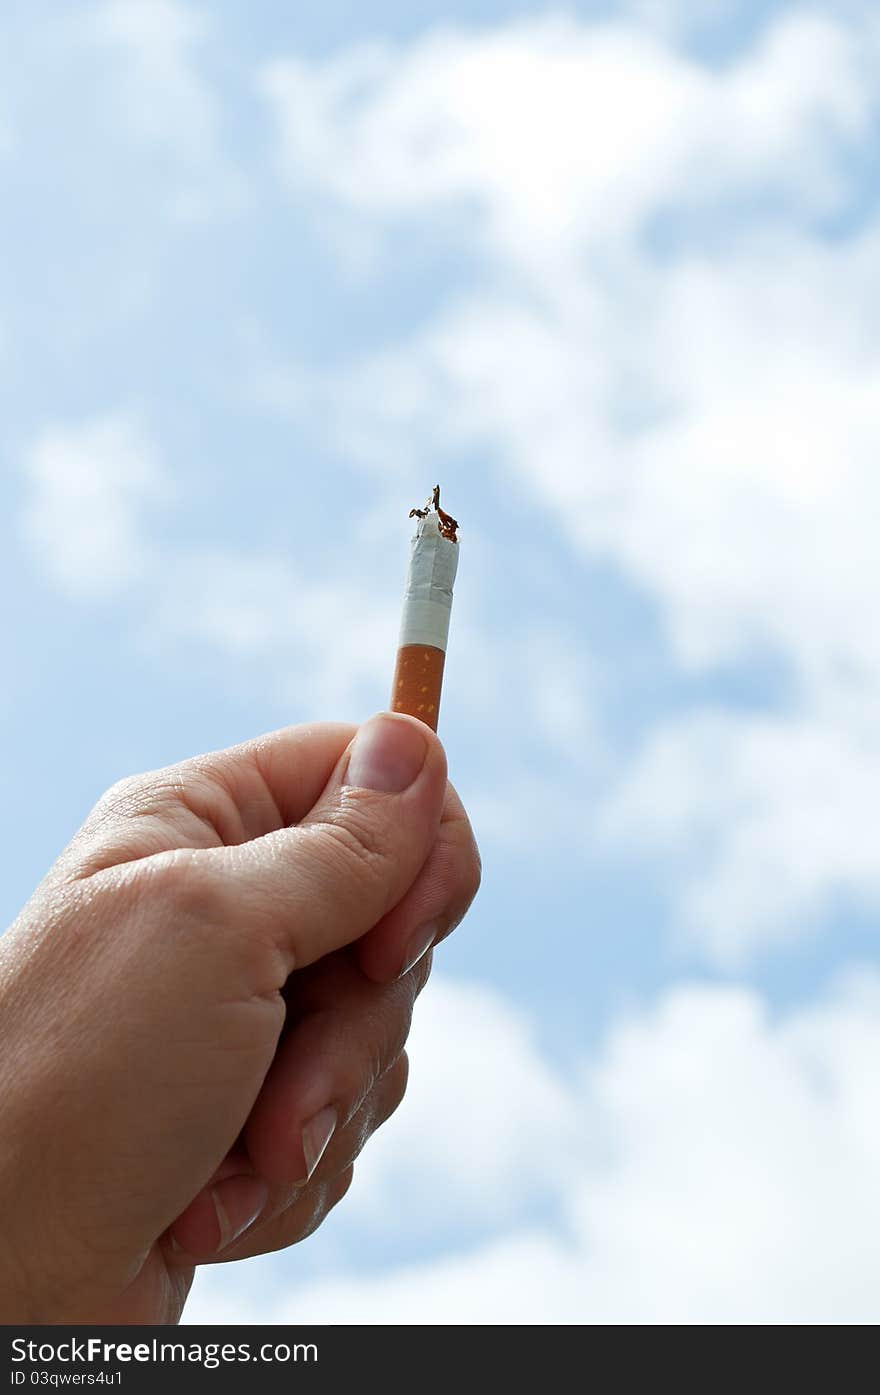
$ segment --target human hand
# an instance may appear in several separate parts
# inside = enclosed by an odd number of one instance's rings
[[[312,1231],[347,1190],[356,1153],[402,1098],[406,1080],[405,1042],[414,999],[429,974],[431,949],[463,916],[479,885],[479,860],[467,817],[447,778],[444,752],[433,732],[413,719],[383,714],[357,729],[329,723],[288,729],[120,783],[107,792],[0,943],[0,1217],[0,1320],[8,1322],[175,1322],[180,1316],[196,1263],[243,1258],[292,1244]]]

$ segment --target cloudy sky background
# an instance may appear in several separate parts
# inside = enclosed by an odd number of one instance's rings
[[[0,911],[9,921],[97,796],[114,779],[303,718],[362,718],[387,703],[411,508],[438,479],[464,532],[441,734],[484,850],[485,886],[468,922],[441,951],[414,1030],[408,1100],[363,1157],[349,1198],[315,1238],[285,1255],[202,1272],[187,1310],[190,1321],[873,1321],[880,1311],[880,973],[877,969],[880,662],[877,445],[880,432],[880,22],[873,4],[650,0],[557,7],[503,0],[325,0],[320,4],[12,0],[0,18],[0,471],[0,611],[7,643],[0,703],[6,766]]]

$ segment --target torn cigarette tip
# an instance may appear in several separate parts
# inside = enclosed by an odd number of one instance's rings
[[[440,508],[440,489],[437,485],[425,509],[414,509],[409,516],[417,519],[411,550],[391,704],[392,710],[417,717],[436,731],[437,727],[454,586],[459,557],[458,522]]]

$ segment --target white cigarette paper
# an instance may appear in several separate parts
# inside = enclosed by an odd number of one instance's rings
[[[458,566],[459,544],[441,535],[437,513],[429,513],[427,517],[417,520],[416,533],[412,540],[409,571],[404,600],[399,646],[424,645],[446,651],[448,640],[454,583]]]

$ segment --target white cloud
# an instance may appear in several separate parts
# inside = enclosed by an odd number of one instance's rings
[[[396,605],[374,601],[353,568],[312,575],[293,565],[285,556],[217,550],[212,552],[191,551],[167,558],[157,578],[155,603],[147,618],[144,643],[164,647],[195,640],[213,647],[237,669],[257,665],[269,666],[274,700],[292,709],[345,715],[357,711],[366,694],[381,692],[383,701],[390,686],[399,617]]]
[[[112,602],[133,582],[146,583],[133,638],[148,654],[196,641],[220,653],[239,683],[244,672],[268,673],[269,698],[292,711],[351,713],[361,710],[365,695],[385,694],[390,683],[399,614],[397,604],[369,601],[355,564],[347,574],[307,575],[284,557],[252,552],[172,550],[151,535],[150,516],[157,505],[171,503],[175,490],[144,425],[132,414],[120,410],[81,423],[46,427],[24,453],[25,494],[20,522],[22,535],[37,563],[51,581],[77,602]]]
[[[24,542],[46,577],[76,602],[111,603],[134,583],[143,583],[131,636],[147,655],[197,641],[221,655],[234,682],[258,669],[262,693],[287,710],[353,715],[380,691],[379,707],[390,686],[399,617],[397,592],[384,603],[370,594],[369,569],[376,548],[363,552],[354,544],[344,545],[325,571],[305,572],[284,556],[258,551],[168,547],[153,527],[156,510],[174,505],[180,491],[145,422],[134,412],[119,408],[80,422],[46,425],[26,448],[21,462],[24,487],[19,526]]]
[[[169,487],[153,445],[140,420],[132,413],[122,411],[99,416],[74,425],[47,426],[26,453],[24,468],[27,489],[22,516],[23,534],[40,565],[61,588],[78,598],[107,597],[146,574],[153,558],[142,528],[143,508],[161,503],[169,497]]]
[[[115,116],[135,146],[159,156],[172,183],[168,211],[182,222],[240,206],[245,182],[223,154],[219,103],[201,68],[199,50],[205,47],[210,34],[206,10],[172,0],[103,0],[78,18],[73,28],[85,51],[100,57],[98,84]]]
[[[275,401],[344,409],[339,431],[365,440],[378,463],[415,438],[421,450],[438,434],[461,444],[493,440],[506,467],[541,497],[580,544],[608,553],[664,599],[683,660],[716,660],[758,636],[798,647],[805,664],[831,627],[792,635],[791,606],[802,585],[834,587],[835,626],[848,610],[856,647],[871,641],[852,606],[852,584],[872,558],[870,528],[878,486],[867,456],[874,439],[874,391],[880,343],[870,311],[880,231],[830,246],[812,238],[800,224],[752,216],[718,253],[659,262],[641,249],[613,250],[607,228],[592,215],[610,200],[589,166],[566,171],[534,216],[551,217],[580,251],[594,242],[615,259],[578,277],[563,259],[568,304],[558,305],[552,277],[541,305],[517,295],[473,295],[403,343],[328,379],[274,380]],[[473,195],[492,227],[512,221],[529,234],[511,257],[521,271],[539,242],[518,215],[534,202],[530,179],[546,171],[546,152],[581,149],[570,133],[598,125],[614,132],[606,178],[614,181],[614,207],[630,240],[640,236],[653,212],[710,197],[760,193],[765,169],[775,194],[787,184],[807,202],[815,194],[819,153],[834,183],[841,167],[830,148],[836,132],[862,133],[880,94],[863,60],[862,33],[816,15],[799,15],[773,28],[756,51],[720,76],[623,26],[588,26],[545,20],[476,37],[430,38],[380,62],[373,50],[310,69],[274,65],[264,80],[277,105],[285,164],[357,209],[373,207],[387,219],[412,210],[429,216],[431,201]],[[674,142],[690,172],[683,187],[668,150],[647,154],[641,133],[622,130],[615,116],[657,90],[667,126],[681,97],[680,66],[701,90],[707,112],[689,111]],[[426,158],[425,122],[474,165]],[[522,90],[566,92],[570,110],[519,100]],[[630,166],[642,178],[631,205],[622,210],[618,191]],[[628,77],[624,56],[644,43],[647,70]],[[518,123],[544,122],[532,145],[518,138]],[[815,547],[834,547],[833,566],[815,567]],[[717,128],[718,150],[704,160],[703,144]],[[379,156],[387,186],[371,176]],[[827,520],[823,537],[814,536],[817,515]],[[504,230],[495,252],[511,252]]]
[[[874,830],[877,792],[880,787],[880,734],[873,719],[867,727],[850,720],[740,718],[718,712],[660,728],[603,813],[605,835],[646,846],[675,861],[683,917],[691,940],[703,942],[718,962],[732,967],[769,942],[791,940],[814,930],[822,914],[880,904],[880,867]]]
[[[754,16],[753,0],[622,0],[621,9],[638,24],[656,30],[667,37],[679,38],[717,32],[719,26],[726,26],[731,22],[748,23]],[[783,9],[784,1],[775,8]]]
[[[308,187],[376,227],[433,220],[444,205],[459,212],[449,228],[483,260],[485,279],[425,321],[410,338],[329,376],[276,372],[265,393],[295,412],[314,408],[379,472],[388,459],[480,452],[553,518],[576,553],[608,564],[656,605],[672,662],[685,676],[769,659],[788,675],[790,705],[771,714],[730,715],[721,725],[701,710],[654,722],[632,768],[610,783],[608,827],[650,838],[679,864],[710,853],[679,885],[681,913],[690,930],[701,919],[707,951],[729,959],[768,940],[803,933],[838,893],[880,905],[862,823],[880,747],[880,646],[869,618],[880,600],[876,400],[880,355],[876,275],[880,223],[826,239],[818,230],[824,217],[845,218],[862,184],[857,166],[878,107],[877,26],[865,12],[826,13],[800,7],[775,20],[737,60],[711,68],[642,26],[546,18],[480,32],[431,34],[401,49],[358,49],[317,64],[275,62],[262,79],[278,122],[280,167],[290,186]],[[677,822],[657,815],[667,801],[689,808]],[[722,784],[706,788],[720,762]]]
[[[850,973],[827,997],[774,1020],[755,993],[744,989],[683,985],[666,992],[656,1005],[619,1020],[577,1082],[565,1081],[544,1062],[521,1015],[488,990],[433,984],[434,1003],[414,1033],[410,1097],[362,1164],[367,1184],[358,1199],[358,1178],[344,1206],[356,1232],[373,1206],[375,1225],[419,1232],[422,1208],[431,1214],[439,1244],[460,1218],[463,1198],[506,1222],[492,1237],[465,1251],[447,1241],[442,1254],[416,1263],[352,1274],[342,1261],[311,1283],[289,1279],[283,1259],[201,1272],[185,1318],[190,1322],[250,1321],[307,1323],[859,1322],[877,1319],[874,1255],[880,1241],[880,1207],[876,1188],[880,1143],[875,1084],[880,1061],[880,976],[867,970]],[[558,1229],[526,1219],[525,1202],[546,1192],[556,1196]],[[381,1190],[396,1200],[389,1218]]]
[[[837,198],[835,142],[864,133],[873,107],[873,77],[861,38],[816,12],[805,11],[780,21],[745,60],[715,73],[634,24],[582,24],[569,17],[545,17],[475,34],[451,31],[423,37],[404,50],[372,45],[317,64],[292,59],[267,65],[261,83],[278,120],[281,170],[292,187],[313,187],[359,212],[381,218],[419,215],[445,200],[473,210],[482,236],[491,249],[516,265],[552,277],[577,250],[632,236],[650,213],[672,203],[698,205],[717,197],[747,198],[771,189],[808,208]]]
[[[194,77],[189,65],[191,50],[205,38],[208,27],[203,13],[173,0],[104,0],[90,11],[89,18],[93,37],[123,50],[137,85],[129,110],[133,118],[137,118],[146,138],[168,138],[172,114],[183,113],[187,117],[179,134],[184,142],[200,143],[212,137],[214,118],[204,90]],[[168,107],[149,101],[159,80],[167,86],[169,99]]]
[[[400,1197],[409,1191],[416,1177],[421,1195],[418,1224],[434,1235],[463,1224],[483,1226],[510,1219],[537,1195],[557,1193],[568,1175],[580,1124],[572,1093],[541,1058],[532,1025],[493,991],[481,985],[457,984],[438,977],[419,1003],[409,1050],[419,1082],[410,1102],[391,1127],[381,1132],[359,1166],[359,1187],[351,1196],[357,1222],[384,1233],[399,1225]],[[546,1139],[553,1139],[553,1153],[547,1154]]]
[[[157,505],[169,506],[179,492],[144,423],[133,413],[119,409],[83,422],[46,426],[23,453],[25,491],[20,526],[29,549],[46,575],[77,601],[112,602],[134,581],[145,582],[131,639],[149,656],[197,643],[218,655],[235,685],[255,683],[270,702],[288,712],[354,717],[387,702],[396,648],[407,533],[405,517],[396,522],[391,506],[358,511],[335,532],[337,546],[322,564],[299,565],[286,553],[250,549],[169,547],[151,526]],[[492,740],[502,743],[519,717],[528,719],[536,742],[589,772],[598,760],[599,740],[584,659],[567,651],[562,634],[525,630],[512,639],[500,639],[480,615],[477,598],[486,587],[477,539],[472,538],[471,607],[457,618],[454,656],[471,718],[492,721]],[[518,846],[532,835],[517,810],[525,791],[511,787],[475,798],[474,805],[488,835]],[[530,808],[545,807],[544,832],[548,838],[572,812],[547,778],[528,782]],[[519,708],[505,717],[505,695],[516,685]],[[397,486],[393,499],[410,497]]]
[[[806,4],[801,0],[633,0],[616,0],[615,11],[620,18],[626,17],[641,28],[654,32],[666,39],[706,54],[720,67],[729,59],[731,53],[742,49],[769,23],[791,14],[827,15],[830,11],[837,18],[857,17],[864,25],[871,25],[871,0],[837,0],[833,7],[822,0],[811,0]]]

